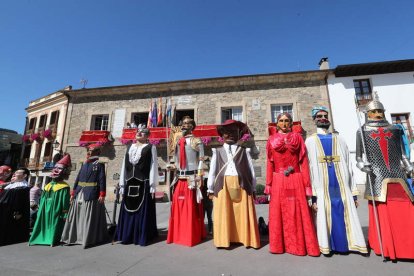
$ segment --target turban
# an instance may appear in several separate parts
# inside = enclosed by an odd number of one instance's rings
[[[329,109],[327,107],[321,106],[314,106],[312,109],[311,114],[313,119],[315,119],[316,114],[320,111],[324,111],[328,113],[329,113]]]

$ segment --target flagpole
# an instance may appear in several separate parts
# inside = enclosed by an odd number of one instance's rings
[[[169,150],[170,152],[169,145],[169,133],[168,128],[171,124],[170,125],[170,120],[169,118],[171,114],[171,112],[168,112],[168,108],[167,106],[166,119],[166,162],[167,166],[168,166],[170,162],[169,157]],[[170,211],[171,209],[171,201],[172,203],[171,194],[171,189],[170,185],[171,179],[171,170],[166,167],[166,185],[168,188],[168,195],[170,207]]]

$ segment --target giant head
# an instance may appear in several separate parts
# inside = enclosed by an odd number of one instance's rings
[[[312,117],[316,126],[319,128],[327,129],[329,128],[331,124],[329,120],[329,111],[327,107],[321,106],[314,106],[312,110]]]
[[[52,170],[50,177],[53,179],[58,180],[66,179],[69,176],[70,172],[71,163],[71,159],[69,154],[66,154],[64,157],[57,162]]]

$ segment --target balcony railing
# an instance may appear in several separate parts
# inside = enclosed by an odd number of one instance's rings
[[[39,165],[39,158],[30,158],[27,166],[28,169],[37,169]]]
[[[41,126],[41,127],[36,128],[36,132],[39,133],[45,130],[45,126]]]
[[[43,164],[45,162],[51,162],[52,161],[52,157],[50,156],[44,156],[42,159]]]
[[[35,129],[27,129],[25,132],[26,135],[29,135],[34,133],[35,131]]]

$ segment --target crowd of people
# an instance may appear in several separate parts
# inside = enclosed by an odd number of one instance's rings
[[[278,114],[275,128],[271,128],[266,147],[267,162],[265,192],[270,199],[269,207],[268,228],[262,218],[257,220],[254,200],[256,196],[256,179],[250,149],[244,145],[252,135],[247,125],[240,121],[228,120],[216,128],[224,145],[212,149],[212,157],[206,157],[202,140],[192,134],[197,124],[191,117],[184,117],[181,126],[171,133],[171,162],[166,168],[175,174],[171,184],[172,193],[167,242],[192,247],[203,241],[209,231],[213,236],[213,245],[218,248],[227,248],[236,243],[256,249],[261,248],[260,234],[269,233],[269,251],[274,254],[288,253],[301,256],[314,256],[353,252],[366,255],[370,247],[374,252],[392,260],[403,259],[414,259],[414,197],[409,179],[413,168],[404,151],[402,130],[385,120],[385,108],[377,99],[366,105],[366,122],[357,131],[356,166],[367,175],[365,198],[369,200],[369,229],[366,243],[358,215],[358,195],[347,145],[338,133],[330,131],[329,110],[321,105],[312,108],[311,115],[317,130],[304,141],[301,133],[292,131],[293,120],[289,113]],[[21,167],[12,174],[10,167],[0,166],[0,246],[29,240],[29,245],[81,244],[85,248],[106,242],[109,238],[105,214],[106,180],[104,164],[99,162],[100,144],[88,145],[87,157],[77,176],[72,191],[65,181],[70,173],[71,160],[67,153],[55,165],[50,176],[52,180],[42,190],[37,185],[30,189],[27,180],[30,171]],[[156,216],[155,192],[158,184],[158,160],[156,146],[149,143],[149,129],[139,124],[136,134],[136,141],[127,148],[120,175],[121,208],[116,229],[112,239],[122,244],[149,245],[158,235]],[[203,170],[205,158],[211,158],[207,180]],[[208,215],[208,232],[204,224],[204,212]],[[29,239],[29,221],[32,220],[33,228]]]

